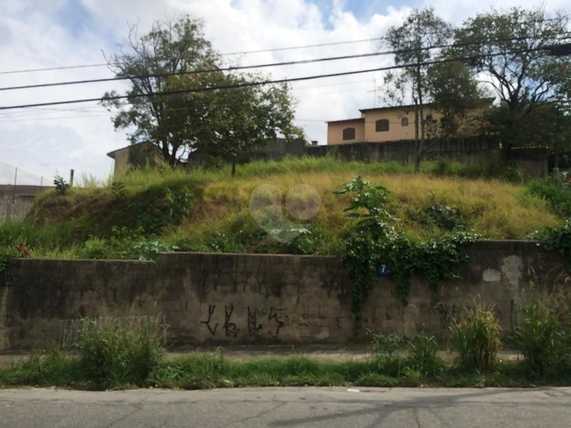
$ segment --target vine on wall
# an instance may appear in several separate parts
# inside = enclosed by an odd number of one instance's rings
[[[355,221],[346,238],[344,262],[352,278],[352,311],[357,332],[361,330],[362,316],[362,307],[368,296],[370,288],[379,266],[384,265],[388,267],[397,286],[396,292],[404,306],[408,303],[411,276],[415,275],[425,279],[436,294],[439,284],[444,280],[458,278],[457,271],[459,266],[467,262],[468,257],[465,251],[466,246],[479,238],[476,234],[461,231],[453,231],[439,238],[423,241],[412,239],[397,228],[397,221],[386,208],[391,193],[382,185],[372,185],[359,176],[345,185],[337,194],[351,194],[352,198],[346,211]]]
[[[531,236],[532,239],[537,239],[542,247],[548,250],[560,252],[567,264],[567,269],[571,272],[571,218],[568,218],[563,225],[559,226],[560,227],[547,228],[542,231],[538,232]]]

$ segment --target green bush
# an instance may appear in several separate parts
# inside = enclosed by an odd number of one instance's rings
[[[86,379],[97,387],[106,388],[122,385],[145,385],[151,373],[159,364],[162,354],[162,345],[164,336],[163,326],[159,319],[145,318],[123,319],[115,318],[91,320],[87,319],[82,321],[78,340],[79,364]]]
[[[531,194],[545,200],[550,204],[554,211],[564,217],[571,217],[571,187],[555,179],[545,179],[543,180],[536,180],[530,181],[527,185],[527,191]]]
[[[438,340],[433,336],[418,334],[407,341],[408,359],[407,357],[406,366],[417,371],[424,376],[433,376],[444,367],[444,363],[437,355],[439,348]]]
[[[569,333],[561,319],[555,306],[545,299],[542,300],[538,300],[528,304],[522,310],[522,316],[514,334],[514,345],[522,352],[531,375],[545,375],[549,372],[558,373],[566,364],[571,348],[569,344]]]
[[[111,236],[107,238],[92,237],[85,241],[79,252],[79,258],[96,259],[109,259],[113,258],[120,259],[127,258],[143,260],[153,260],[162,252],[169,252],[179,248],[162,242],[158,239],[150,239],[146,238],[141,230],[131,230],[121,227],[114,227]]]
[[[453,348],[458,354],[458,365],[463,369],[471,371],[485,372],[490,371],[495,368],[497,361],[497,354],[501,347],[501,328],[492,308],[479,302],[473,302],[475,303],[465,308],[461,316],[453,321],[451,327],[451,339]]]
[[[461,230],[466,228],[466,221],[459,209],[456,207],[448,205],[437,200],[432,196],[428,205],[414,214],[418,219],[419,222],[428,226],[436,226],[441,229],[450,231],[457,230]]]
[[[390,359],[394,358],[397,352],[403,349],[404,345],[404,340],[402,336],[395,334],[384,334],[370,333],[371,343],[375,356],[381,359]]]
[[[557,251],[563,255],[568,264],[568,268],[571,268],[571,218],[566,220],[564,224],[558,227],[547,228],[542,231],[535,234],[532,238],[538,239],[543,247],[549,250]]]

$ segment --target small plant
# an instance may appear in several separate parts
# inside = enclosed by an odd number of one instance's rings
[[[567,219],[565,223],[560,227],[548,228],[536,234],[534,238],[538,239],[543,247],[549,250],[558,251],[565,259],[568,265],[568,269],[571,269],[571,219]]]
[[[66,194],[70,187],[70,185],[66,182],[64,178],[58,175],[54,179],[54,183],[55,189],[58,194],[62,195]]]
[[[107,388],[120,385],[144,385],[152,371],[158,367],[162,354],[162,345],[164,337],[164,327],[159,319],[145,317],[133,319],[118,318],[100,319],[87,319],[82,321],[79,334],[78,348],[80,366],[85,377],[96,386],[102,388]]]
[[[434,225],[442,229],[450,231],[455,230],[462,230],[466,228],[466,222],[458,208],[436,201],[433,197],[428,205],[420,213],[420,222],[429,225]]]
[[[571,349],[568,335],[560,316],[552,303],[545,299],[539,299],[523,307],[521,320],[514,334],[514,344],[522,353],[529,369],[533,375],[543,376],[549,371],[558,371],[563,367]]]
[[[501,347],[501,328],[492,308],[483,304],[476,300],[472,305],[466,307],[461,316],[453,321],[451,327],[451,339],[453,348],[458,354],[458,364],[463,369],[471,371],[473,370],[481,373],[490,371],[495,368],[497,361],[497,354]]]
[[[571,216],[571,187],[567,184],[559,180],[551,178],[552,179],[534,180],[527,184],[527,191],[531,194],[539,197],[547,201],[555,211],[563,217],[567,217]]]
[[[408,354],[409,354],[406,365],[422,374],[424,376],[430,376],[435,374],[444,367],[443,361],[436,355],[439,349],[439,344],[436,337],[428,335],[419,334],[408,340],[407,345]]]
[[[0,247],[0,286],[4,280],[5,282],[6,273],[13,258],[18,256],[16,250],[9,247],[5,248]]]
[[[402,349],[404,344],[404,340],[402,336],[395,334],[382,334],[370,333],[371,340],[371,344],[373,349],[374,354],[379,358],[384,359],[392,359],[398,351]]]
[[[115,199],[124,199],[126,195],[126,187],[124,183],[119,181],[113,181],[111,185],[111,191],[114,198]]]

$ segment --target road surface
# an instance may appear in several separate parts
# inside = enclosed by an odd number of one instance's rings
[[[329,428],[366,427],[550,427],[571,427],[571,388],[503,389],[313,388],[249,388],[201,391],[139,390],[104,392],[87,392],[45,389],[0,390],[0,427],[20,428],[43,427],[79,427],[83,428],[108,427],[118,428],[183,427],[209,428],[214,427],[325,427]]]

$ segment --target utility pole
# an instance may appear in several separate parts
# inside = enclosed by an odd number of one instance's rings
[[[379,86],[377,82],[377,78],[374,78],[373,81],[373,86],[374,84],[373,90],[368,91],[369,93],[373,93],[373,103],[372,107],[377,107],[379,104],[379,93],[378,95]]]
[[[12,199],[12,203],[10,208],[8,212],[7,218],[9,221],[12,217],[12,213],[15,211],[16,199],[16,190],[18,174],[18,169],[16,166],[14,176],[13,190]]]

